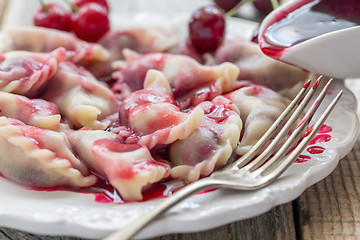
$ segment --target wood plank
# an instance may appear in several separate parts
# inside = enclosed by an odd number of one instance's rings
[[[211,230],[197,233],[185,234],[175,234],[152,239],[153,240],[173,240],[177,239],[182,240],[182,239],[201,240],[205,239],[220,240],[231,240],[235,239],[248,240],[260,239],[265,240],[291,240],[296,239],[292,210],[292,203],[281,205],[276,207],[269,212],[256,217],[241,221],[236,222]]]
[[[341,160],[338,166],[332,174],[325,179],[310,188],[299,198],[300,206],[300,222],[303,235],[303,239],[309,240],[314,239],[360,239],[360,142],[358,141],[355,147],[345,158]]]
[[[205,239],[220,240],[232,240],[236,239],[249,240],[259,239],[266,240],[295,240],[296,238],[293,216],[292,204],[288,203],[275,207],[269,212],[247,220],[240,221],[210,230],[196,233],[180,234],[172,234],[151,239],[154,240],[180,240],[185,239],[190,240],[201,240]],[[16,240],[20,239],[35,240],[80,240],[79,238],[71,237],[61,237],[41,236],[30,234],[28,233],[7,228],[0,228],[0,239],[5,240]]]

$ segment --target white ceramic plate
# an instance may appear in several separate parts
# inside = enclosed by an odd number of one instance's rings
[[[311,154],[306,151],[302,154],[308,156],[312,159],[302,163],[294,163],[277,182],[261,190],[247,192],[224,190],[218,190],[193,196],[180,204],[159,220],[155,221],[137,236],[141,238],[157,236],[172,233],[179,233],[199,231],[219,226],[235,221],[252,217],[264,213],[277,205],[291,201],[298,197],[305,189],[329,175],[337,165],[339,160],[351,150],[357,139],[359,128],[359,124],[356,112],[356,100],[352,93],[344,87],[343,81],[336,81],[324,102],[328,102],[340,89],[344,89],[344,95],[325,124],[332,128],[327,134],[331,136],[331,140],[326,142],[320,142],[311,146],[321,147],[325,150],[320,154]],[[162,200],[156,200],[138,203],[117,204],[96,202],[94,195],[62,191],[50,192],[27,190],[0,179],[0,225],[26,231],[37,234],[62,235],[78,236],[88,238],[102,238],[111,232],[125,227],[150,210]],[[249,37],[256,24],[246,21],[231,21],[228,27],[231,34]],[[113,15],[113,22],[121,21],[121,17]],[[147,15],[140,14],[137,19],[142,19]]]
[[[345,93],[325,124],[333,129],[326,134],[331,135],[331,140],[327,142],[321,142],[308,147],[324,147],[324,152],[320,154],[310,154],[306,151],[302,154],[312,158],[305,162],[293,164],[278,181],[263,189],[249,192],[225,190],[220,189],[210,192],[196,195],[181,203],[162,218],[154,222],[137,237],[152,237],[172,233],[179,233],[199,231],[219,226],[235,221],[252,217],[264,213],[277,205],[291,201],[298,197],[305,189],[329,175],[337,165],[339,160],[351,150],[357,138],[359,130],[359,122],[355,112],[356,100],[352,93],[343,86],[343,81],[336,81],[324,101],[328,103],[341,88]],[[47,192],[27,190],[0,179],[0,191],[2,192],[0,200],[0,225],[39,234],[60,235],[68,235],[89,238],[102,238],[112,231],[123,228],[140,217],[162,200],[155,200],[146,202],[121,204],[103,203],[96,203],[94,195],[62,191]]]

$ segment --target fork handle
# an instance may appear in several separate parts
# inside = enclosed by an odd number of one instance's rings
[[[165,200],[149,212],[139,219],[138,219],[133,223],[129,224],[125,229],[117,231],[108,236],[103,240],[128,240],[130,239],[141,230],[157,217],[164,213],[178,203],[190,196],[202,190],[210,189],[211,188],[216,187],[217,184],[207,178],[204,178],[190,184],[176,192],[175,194]]]

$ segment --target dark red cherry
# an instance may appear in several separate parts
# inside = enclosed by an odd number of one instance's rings
[[[76,35],[78,37],[83,40],[91,42],[95,42],[99,40],[105,33],[109,31],[110,27],[110,21],[109,23],[108,13],[105,7],[96,3],[89,3],[84,5],[79,8],[78,12],[73,13],[72,18],[72,30]]]
[[[220,46],[224,39],[225,33],[225,15],[224,11],[220,8],[216,6],[211,5],[200,8],[194,12],[190,19],[189,26],[189,41],[192,46],[201,53],[212,52],[216,50]]]
[[[72,3],[76,6],[79,7],[81,7],[86,4],[91,3],[96,3],[100,5],[101,5],[106,8],[107,11],[109,11],[109,5],[107,1],[108,0],[76,0]]]
[[[241,2],[243,0],[213,0],[215,4],[221,8],[226,12],[230,11],[233,8]]]
[[[35,13],[33,17],[33,21],[35,26],[37,26],[56,29],[66,31],[70,31],[71,29],[71,12],[60,5],[53,3],[44,4],[41,0],[41,6]]]

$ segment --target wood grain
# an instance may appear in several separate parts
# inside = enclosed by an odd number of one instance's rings
[[[292,214],[292,204],[290,203],[276,207],[267,213],[260,215],[260,216],[237,222],[220,227],[207,231],[197,233],[185,234],[174,234],[152,239],[153,240],[202,240],[206,239],[221,240],[231,240],[235,239],[248,240],[260,239],[267,240],[291,240],[296,239],[295,229]]]
[[[300,206],[300,216],[301,230],[303,235],[303,239],[360,239],[360,142],[358,141],[355,147],[345,158],[341,160],[338,166],[333,173],[322,181],[311,187],[299,198]]]

